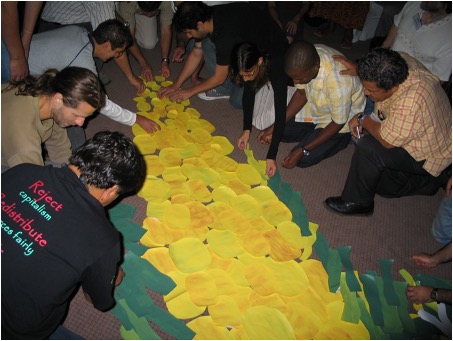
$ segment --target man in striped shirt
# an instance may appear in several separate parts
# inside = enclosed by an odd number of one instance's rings
[[[367,116],[360,114],[354,116],[349,122],[350,131],[355,136],[364,129],[369,133],[358,141],[344,189],[341,196],[327,198],[325,202],[327,208],[342,214],[371,214],[374,208],[374,195],[378,194],[387,197],[399,197],[411,195],[434,195],[442,187],[446,185],[451,174],[452,139],[451,134],[452,125],[451,105],[437,78],[428,71],[420,62],[406,54],[378,47],[358,62],[358,66],[342,57],[337,58],[348,68],[343,74],[358,75],[365,89],[365,93],[376,105],[374,115]]]

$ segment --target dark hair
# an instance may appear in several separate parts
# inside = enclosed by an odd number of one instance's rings
[[[140,9],[144,12],[152,12],[157,10],[160,6],[162,2],[163,1],[137,1],[137,3]]]
[[[314,44],[302,41],[298,41],[291,44],[287,51],[285,56],[284,69],[286,74],[291,74],[299,70],[308,70],[316,66],[320,62],[320,58]]]
[[[451,1],[422,1],[420,4],[420,9],[433,13],[440,13],[444,11],[448,14],[450,14],[452,10]]]
[[[251,83],[253,88],[257,89],[266,84],[269,80],[270,59],[269,54],[263,52],[255,45],[251,43],[245,42],[237,45],[233,48],[231,61],[229,67],[229,76],[237,86],[242,87],[245,82],[238,72],[243,71],[247,71],[258,64],[259,57],[263,57],[263,64],[259,66],[257,71],[258,73],[254,80]]]
[[[134,143],[128,138],[120,132],[115,132],[103,131],[95,134],[94,137],[88,140],[74,152],[69,161],[73,165],[77,167],[80,172],[80,177],[86,178],[86,183],[100,189],[105,189],[110,188],[115,185],[119,186],[118,194],[120,195],[131,191],[138,190],[143,183],[145,176],[145,164],[143,158]]]
[[[45,72],[41,76],[37,78],[30,76],[14,85],[18,89],[15,95],[31,96],[35,97],[40,96],[52,96],[59,92],[63,97],[63,104],[68,107],[75,108],[82,102],[85,102],[97,110],[102,108],[105,104],[106,97],[101,84],[97,76],[91,71],[87,69],[79,67],[67,67],[60,71],[54,69],[50,69]]]
[[[127,48],[133,45],[133,38],[130,31],[129,26],[116,19],[111,19],[101,23],[92,33],[92,36],[98,44],[102,44],[106,42],[110,42],[112,46],[112,50],[113,49],[125,47]]]
[[[176,29],[180,32],[186,29],[197,29],[197,25],[198,21],[205,22],[212,18],[213,8],[200,1],[194,2],[190,1],[186,1],[181,3],[178,7],[173,19]]]
[[[381,48],[375,48],[359,61],[357,67],[357,73],[361,81],[376,82],[376,86],[387,91],[394,87],[403,83],[408,78],[408,66],[406,62],[398,52],[389,49]]]

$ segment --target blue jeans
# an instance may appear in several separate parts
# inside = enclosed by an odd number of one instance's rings
[[[452,196],[450,195],[442,200],[432,224],[432,233],[434,237],[439,243],[446,244],[450,243],[452,240]]]
[[[4,84],[9,82],[10,76],[11,75],[10,68],[10,60],[8,51],[5,44],[4,43],[2,39],[1,44],[1,84]]]
[[[84,338],[68,329],[62,325],[60,325],[54,332],[54,333],[50,335],[48,339],[51,340],[84,340]]]
[[[229,103],[234,107],[238,109],[242,109],[242,102],[243,88],[236,87],[228,76],[224,83],[216,87],[215,89],[220,92],[230,94]],[[215,74],[216,62],[216,50],[215,46],[209,38],[202,39],[202,48],[204,56],[206,66],[211,74]]]

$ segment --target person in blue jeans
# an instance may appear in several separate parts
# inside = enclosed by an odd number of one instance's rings
[[[452,241],[452,198],[451,193],[452,183],[452,179],[450,176],[446,189],[446,194],[441,203],[432,224],[432,233],[435,239],[444,246],[432,255],[421,253],[414,255],[410,258],[419,266],[425,268],[431,268],[436,266],[439,264],[451,261],[452,253],[451,243]],[[451,289],[435,288],[427,286],[407,286],[407,295],[408,299],[418,304],[434,301],[447,303],[451,304]]]
[[[235,2],[223,5],[209,6],[202,2],[191,2],[187,1],[180,4],[173,19],[176,29],[180,32],[184,32],[188,38],[195,38],[195,45],[187,58],[181,71],[172,85],[159,91],[159,97],[167,97],[173,101],[180,101],[185,100],[195,95],[205,100],[229,99],[230,104],[237,108],[242,108],[242,89],[234,86],[228,78],[228,68],[234,46],[243,42],[253,43],[263,50],[268,51],[274,46],[288,43],[284,33],[270,15],[252,3],[242,2]],[[180,89],[183,84],[196,70],[204,56],[206,68],[213,72],[212,76],[191,87]]]

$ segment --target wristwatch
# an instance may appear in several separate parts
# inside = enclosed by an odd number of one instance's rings
[[[310,151],[305,149],[305,147],[303,147],[303,155],[305,156],[309,156],[310,155]]]
[[[439,303],[438,296],[438,288],[433,288],[431,292],[430,298],[432,298],[430,299]]]
[[[364,120],[365,116],[363,113],[359,113],[361,114],[358,114],[357,119],[358,124],[360,127],[363,120]]]
[[[166,62],[167,62],[168,64],[169,60],[168,58],[162,58],[161,61],[161,63]]]

